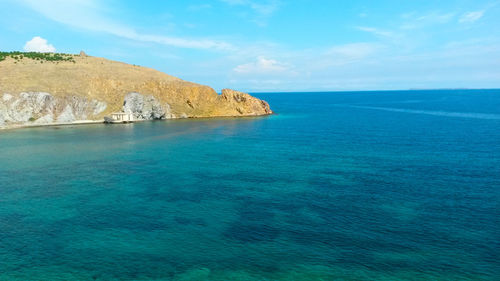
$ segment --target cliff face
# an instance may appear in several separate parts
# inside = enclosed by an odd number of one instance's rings
[[[210,87],[185,81],[158,71],[151,69],[84,55],[74,55],[71,60],[61,61],[46,61],[27,58],[19,59],[8,57],[0,63],[0,126],[69,123],[79,120],[100,120],[114,112],[124,112],[131,113],[139,120],[182,118],[267,115],[272,113],[267,103],[244,93],[225,89],[220,96]]]

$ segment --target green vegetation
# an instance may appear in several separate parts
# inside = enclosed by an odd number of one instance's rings
[[[16,60],[16,62],[26,58],[27,59],[31,59],[43,62],[44,61],[48,61],[57,62],[64,61],[75,62],[73,55],[69,54],[57,53],[48,53],[26,52],[20,52],[17,51],[13,52],[0,52],[0,61],[5,60],[8,56]]]

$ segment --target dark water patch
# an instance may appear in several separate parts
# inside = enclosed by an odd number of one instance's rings
[[[225,230],[223,234],[225,238],[237,240],[243,243],[252,243],[268,241],[272,241],[278,237],[281,231],[273,226],[262,224],[235,223],[234,223]]]
[[[204,198],[206,198],[206,197],[203,193],[199,192],[192,192],[180,190],[170,190],[172,191],[167,194],[169,195],[165,195],[165,201],[170,202],[185,201],[195,203],[201,203]]]
[[[62,226],[70,229],[76,226],[88,229],[126,229],[138,231],[148,231],[163,230],[171,227],[167,222],[163,221],[163,215],[160,209],[148,204],[136,204],[132,209],[129,202],[123,202],[117,205],[117,199],[111,198],[109,203],[113,202],[113,204],[105,205],[96,205],[91,203],[75,206],[77,210],[77,215],[68,219],[63,220],[58,223]]]
[[[6,224],[2,224],[2,234],[0,234],[0,255],[6,255],[15,262],[8,264],[0,263],[0,269],[3,268],[14,271],[23,269],[29,266],[40,266],[50,264],[54,264],[56,260],[60,258],[68,241],[64,239],[62,228],[57,228],[55,224],[42,221],[34,221],[24,218],[19,218],[5,220]]]
[[[174,218],[175,222],[181,225],[190,225],[203,226],[207,226],[207,222],[205,220],[198,218],[190,218],[175,216]]]
[[[249,185],[256,184],[269,184],[276,183],[276,181],[289,181],[286,178],[276,177],[276,175],[270,175],[267,173],[262,173],[256,174],[250,171],[233,171],[232,173],[228,174],[219,173],[215,174],[205,173],[207,172],[201,173],[194,173],[193,176],[204,182],[214,180],[220,181],[235,182],[244,183]]]
[[[269,208],[267,200],[260,200],[249,197],[239,197],[238,199],[239,205],[237,210],[238,216],[237,220],[230,225],[223,233],[224,237],[237,240],[245,243],[267,241],[271,241],[277,238],[281,231],[275,227],[276,223],[274,219],[274,215],[273,208]]]

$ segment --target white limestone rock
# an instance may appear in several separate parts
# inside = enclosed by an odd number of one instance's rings
[[[165,119],[175,119],[176,117],[174,113],[173,115],[170,104],[166,103],[165,104],[164,108],[165,110]]]
[[[76,120],[75,116],[73,112],[73,108],[68,104],[65,108],[60,114],[57,118],[57,122],[60,123],[68,123],[72,122]]]
[[[106,110],[107,106],[108,105],[104,102],[103,102],[96,100],[92,100],[91,104],[91,108],[94,108],[93,113],[94,116],[98,115]]]
[[[49,113],[39,118],[32,123],[39,125],[44,124],[50,124],[54,122],[54,117],[52,113]]]
[[[11,94],[5,93],[2,98],[3,101],[6,102],[12,99],[13,97]]]
[[[135,120],[151,120],[166,119],[167,113],[162,105],[153,96],[149,95],[145,96],[139,93],[130,93],[125,96],[123,107],[123,112],[133,114]]]
[[[25,124],[42,124],[63,123],[68,123],[77,120],[83,120],[94,119],[107,108],[107,103],[96,100],[89,100],[84,97],[70,95],[63,98],[55,97],[49,93],[41,92],[23,92],[18,94],[4,93],[0,99],[0,124],[5,126],[9,124],[21,125]]]

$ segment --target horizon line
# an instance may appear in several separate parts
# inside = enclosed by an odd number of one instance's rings
[[[278,93],[282,94],[291,93],[341,93],[346,92],[344,93],[353,92],[389,92],[406,91],[410,92],[411,91],[441,91],[464,90],[500,90],[500,86],[499,88],[434,88],[412,89],[390,89],[368,90],[328,90],[320,91],[322,90],[306,91],[247,91],[247,93],[257,94],[262,93]]]

